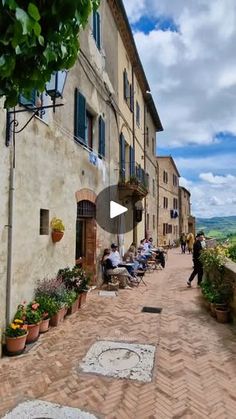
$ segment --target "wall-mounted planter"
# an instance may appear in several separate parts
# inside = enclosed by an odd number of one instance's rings
[[[64,234],[64,232],[58,231],[52,231],[51,234],[52,240],[54,243],[59,242],[62,238]]]

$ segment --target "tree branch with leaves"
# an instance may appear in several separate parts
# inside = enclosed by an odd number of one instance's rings
[[[80,30],[84,28],[93,9],[95,10],[99,5],[99,0],[32,0],[29,3],[24,0],[0,0],[0,97],[5,96],[5,107],[8,108],[17,105],[19,94],[23,93],[28,97],[33,89],[43,91],[53,72],[71,68],[74,64],[77,58],[79,50],[79,42],[78,35]]]

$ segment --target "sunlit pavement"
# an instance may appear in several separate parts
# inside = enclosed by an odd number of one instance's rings
[[[100,418],[156,419],[173,418],[205,418],[236,419],[236,329],[234,325],[218,324],[205,310],[201,303],[200,290],[196,288],[196,280],[190,290],[185,286],[192,267],[191,255],[181,255],[179,248],[169,251],[166,269],[145,276],[147,287],[142,284],[137,288],[130,290],[120,290],[117,297],[99,296],[97,289],[89,294],[87,304],[80,312],[66,319],[60,327],[52,329],[41,338],[28,354],[13,358],[3,358],[0,362],[0,418],[23,402],[37,400],[60,404],[66,407],[76,408]],[[108,376],[82,371],[81,364],[92,345],[101,341],[109,341],[154,346],[156,350],[152,376],[150,382],[143,382],[133,379]],[[163,308],[161,314],[145,313],[141,311],[144,305]]]

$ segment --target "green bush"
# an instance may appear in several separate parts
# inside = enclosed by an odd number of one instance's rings
[[[233,245],[228,248],[228,256],[232,261],[236,262],[236,244]]]

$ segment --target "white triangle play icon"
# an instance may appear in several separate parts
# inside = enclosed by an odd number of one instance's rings
[[[125,207],[113,201],[110,201],[110,217],[111,219],[116,217],[128,211],[129,210]]]

